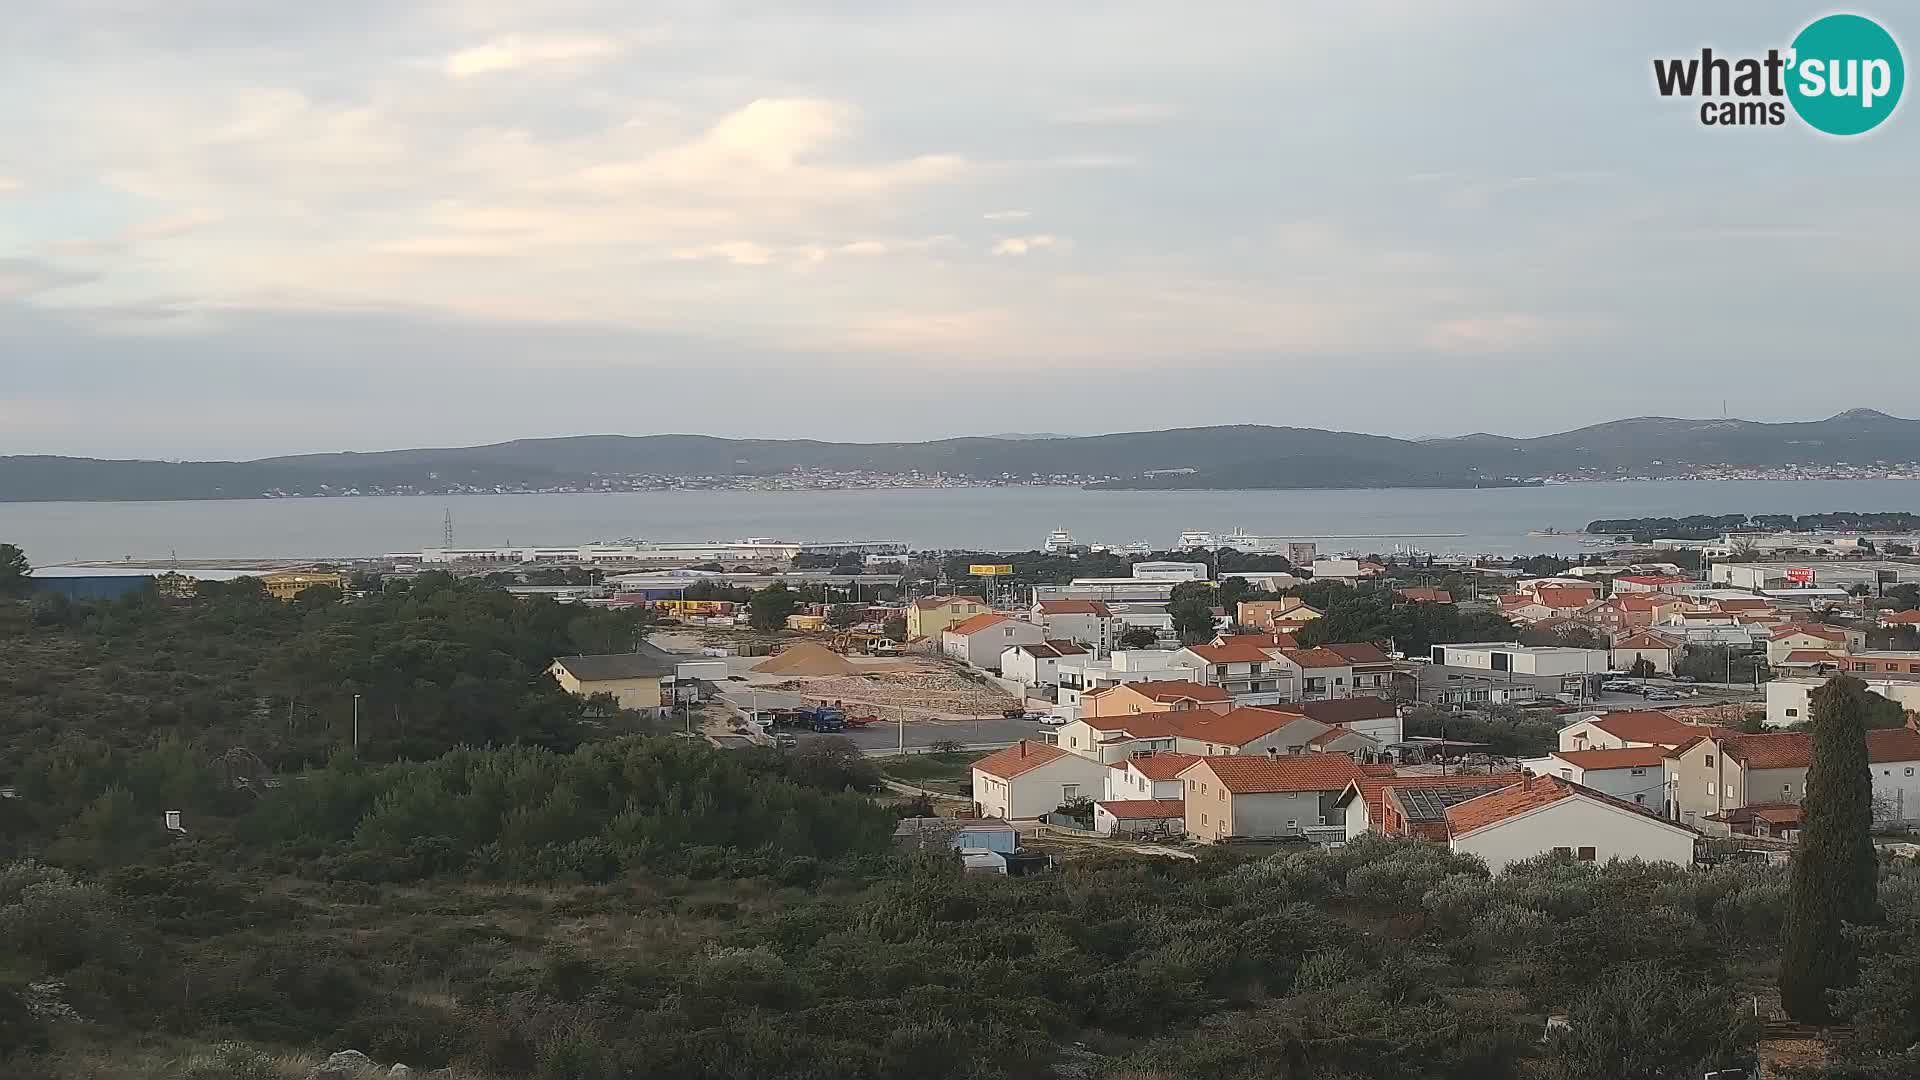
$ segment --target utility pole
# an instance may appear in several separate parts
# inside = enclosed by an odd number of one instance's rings
[[[904,739],[905,735],[904,724],[904,709],[897,714],[898,747],[897,754],[901,757],[905,757],[905,744]]]
[[[361,694],[355,693],[353,699],[352,747],[356,757],[359,741],[359,727]]]

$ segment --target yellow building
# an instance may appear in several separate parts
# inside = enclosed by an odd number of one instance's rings
[[[603,694],[612,696],[621,708],[661,714],[673,704],[666,689],[677,668],[671,657],[650,648],[640,653],[561,657],[555,659],[549,670],[561,687],[569,693],[582,698]]]
[[[263,586],[270,595],[280,600],[292,600],[306,589],[318,586],[326,586],[338,589],[344,588],[345,578],[337,572],[311,571],[288,571],[264,575],[261,579]]]
[[[936,637],[952,626],[976,615],[992,610],[982,597],[970,595],[917,598],[908,608],[906,615],[908,638]]]

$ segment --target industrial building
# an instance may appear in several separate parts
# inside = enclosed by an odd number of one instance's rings
[[[1565,694],[1580,698],[1588,695],[1592,683],[1609,670],[1608,650],[1561,647],[1537,647],[1498,642],[1433,645],[1430,662],[1417,668],[1419,700],[1445,704],[1499,704],[1523,702]]]
[[[1801,561],[1725,562],[1713,564],[1710,574],[1710,582],[1732,588],[1761,591],[1789,591],[1803,586],[1813,589],[1848,589],[1861,584],[1873,589],[1908,583],[1920,584],[1920,563],[1867,559],[1810,559]]]

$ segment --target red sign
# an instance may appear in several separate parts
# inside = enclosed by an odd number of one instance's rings
[[[1805,567],[1786,569],[1785,578],[1790,582],[1798,584],[1810,584],[1814,579],[1814,569]]]

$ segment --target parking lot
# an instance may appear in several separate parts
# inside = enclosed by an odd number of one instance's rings
[[[985,750],[1010,745],[1023,738],[1038,739],[1043,737],[1041,733],[1053,730],[1037,722],[994,717],[975,720],[917,720],[904,723],[904,741],[909,753],[924,752],[937,744],[949,742],[960,744],[964,749]],[[802,731],[796,737],[802,741],[820,737],[846,738],[867,754],[876,756],[894,753],[902,742],[901,724],[877,724],[869,728],[848,731],[831,736],[822,736]]]

